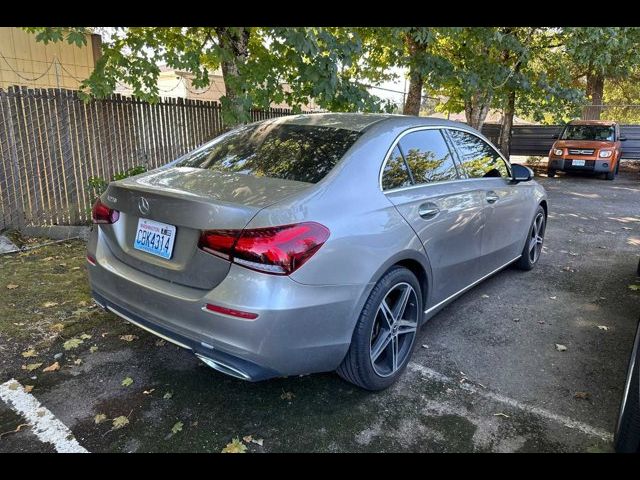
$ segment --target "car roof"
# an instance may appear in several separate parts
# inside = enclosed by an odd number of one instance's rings
[[[568,123],[570,125],[590,125],[609,126],[613,126],[617,124],[618,123],[613,121],[597,120],[573,120]]]
[[[311,114],[303,114],[280,117],[272,120],[274,123],[283,124],[331,127],[363,132],[375,124],[379,124],[384,123],[390,127],[401,126],[411,127],[418,126],[446,126],[465,127],[470,129],[466,124],[439,118],[421,117],[405,115],[368,113],[313,113]]]

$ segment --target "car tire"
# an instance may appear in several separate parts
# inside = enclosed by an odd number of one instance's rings
[[[547,172],[547,176],[550,178],[552,178],[556,176],[556,170],[554,169],[548,169]]]
[[[377,391],[385,389],[392,385],[402,374],[411,357],[416,341],[417,331],[423,317],[423,311],[421,287],[415,275],[407,268],[396,266],[391,269],[377,282],[366,301],[354,330],[350,347],[343,361],[337,370],[338,376],[366,390]],[[391,325],[385,312],[391,313],[402,308],[399,304],[393,303],[394,300],[400,301],[405,291],[409,292],[405,303],[406,307],[397,317],[401,324]],[[390,339],[387,347],[380,348],[388,337]],[[412,332],[409,324],[416,324]],[[385,310],[383,306],[384,301],[389,310]],[[405,330],[400,333],[401,327]]]
[[[606,180],[614,180],[615,176],[615,171],[611,172],[607,172],[605,175]]]
[[[640,361],[638,349],[638,344],[640,341],[640,323],[637,329],[634,344],[627,374],[625,388],[619,414],[618,423],[614,438],[614,447],[617,452],[622,453],[640,453],[640,400],[639,396],[640,384]]]
[[[527,238],[521,256],[515,265],[519,269],[527,271],[532,269],[538,261],[542,251],[542,249],[546,227],[546,216],[543,207],[539,205],[534,216],[532,223],[528,231]],[[533,247],[536,251],[531,251]],[[533,243],[535,238],[535,244]]]

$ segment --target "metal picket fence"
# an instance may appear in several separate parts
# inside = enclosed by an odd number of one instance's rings
[[[152,169],[167,163],[217,135],[225,130],[220,103],[167,97],[155,105],[115,94],[107,99],[87,102],[81,100],[76,91],[59,89],[32,89],[25,87],[10,87],[7,91],[0,89],[0,229],[30,225],[74,225],[88,222],[91,201],[88,184],[90,177],[98,177],[108,180],[116,173],[138,166]],[[251,115],[253,121],[293,114],[290,109],[273,108],[268,110],[252,110]]]

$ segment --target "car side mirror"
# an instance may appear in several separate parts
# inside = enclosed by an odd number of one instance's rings
[[[524,182],[532,180],[534,173],[530,168],[520,164],[512,164],[512,181],[515,183]]]
[[[619,142],[620,141],[622,142],[627,141],[627,137],[623,136],[620,136],[619,138]]]
[[[552,139],[555,140],[556,140],[560,137],[559,136],[558,134],[554,134],[553,136],[552,134]]]

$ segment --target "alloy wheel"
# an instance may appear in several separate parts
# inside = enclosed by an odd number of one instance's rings
[[[542,248],[544,239],[545,227],[545,221],[543,213],[538,213],[534,221],[531,236],[529,240],[529,258],[532,264],[535,264],[539,258]]]
[[[372,366],[376,374],[382,377],[387,377],[393,374],[402,367],[412,349],[417,330],[419,315],[417,294],[413,287],[404,281],[391,287],[378,307],[372,329],[370,344],[370,358]]]

